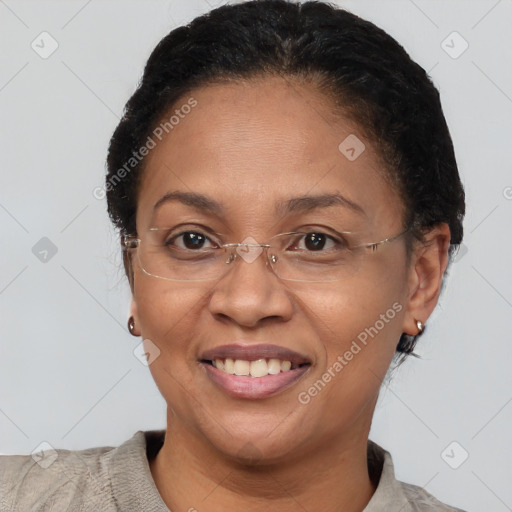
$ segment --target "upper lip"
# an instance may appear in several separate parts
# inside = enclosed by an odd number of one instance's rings
[[[260,359],[277,359],[297,364],[312,363],[309,358],[299,353],[284,347],[271,344],[256,344],[246,345],[238,343],[232,344],[224,345],[209,349],[202,353],[200,360],[212,361],[216,359],[225,359],[227,358],[252,361]]]

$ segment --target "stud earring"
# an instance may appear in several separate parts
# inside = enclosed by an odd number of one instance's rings
[[[425,327],[425,326],[420,320],[416,320],[416,325],[418,329],[418,334],[420,334],[424,331]]]
[[[128,320],[128,329],[131,335],[133,336],[137,336],[134,331],[135,331],[135,321],[133,316],[130,316]]]

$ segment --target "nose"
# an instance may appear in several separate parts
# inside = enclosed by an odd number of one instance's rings
[[[271,318],[280,321],[286,321],[290,319],[293,313],[293,303],[286,287],[274,273],[268,261],[268,249],[256,244],[245,243],[232,250],[228,265],[232,267],[216,284],[210,297],[209,306],[210,313],[219,319],[229,319],[233,322],[245,327],[255,327]]]

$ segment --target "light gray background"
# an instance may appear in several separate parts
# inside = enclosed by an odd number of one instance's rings
[[[147,1],[0,1],[0,67],[1,171],[0,206],[1,239],[0,292],[0,453],[29,453],[44,440],[59,448],[78,449],[102,445],[118,445],[140,429],[165,428],[165,405],[146,367],[132,354],[139,342],[125,331],[130,294],[122,271],[117,237],[108,224],[105,202],[94,197],[92,189],[102,185],[107,144],[153,46],[173,28],[223,2],[197,0]],[[409,360],[382,391],[372,430],[372,438],[392,452],[399,478],[422,486],[441,499],[471,511],[512,511],[510,430],[512,416],[511,355],[512,284],[510,227],[512,218],[512,26],[512,1],[357,0],[337,3],[385,28],[430,73],[440,90],[467,195],[464,247],[449,276],[447,289],[420,345],[421,360]],[[30,47],[43,30],[49,32],[60,47],[45,60]],[[35,245],[46,236],[58,250],[43,263],[32,251]],[[465,43],[451,32],[457,31],[470,47],[456,59],[441,47],[457,54]],[[470,456],[457,470],[449,467],[461,461],[465,449]],[[443,452],[453,440],[460,444]]]

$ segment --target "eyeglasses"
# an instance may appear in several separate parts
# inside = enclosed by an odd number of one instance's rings
[[[145,274],[153,277],[170,281],[200,282],[219,280],[233,267],[235,260],[243,260],[247,263],[252,263],[266,250],[266,265],[270,267],[276,276],[282,280],[302,282],[331,282],[342,281],[355,275],[360,269],[366,257],[375,252],[380,247],[398,239],[408,232],[409,228],[398,234],[376,242],[352,245],[344,237],[332,235],[318,231],[281,233],[270,238],[268,243],[261,244],[251,237],[247,237],[243,242],[223,244],[215,241],[215,237],[208,235],[195,229],[172,234],[168,228],[150,228],[142,238],[131,236],[123,236],[122,243],[124,249],[131,252],[135,251],[140,267]]]

